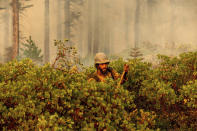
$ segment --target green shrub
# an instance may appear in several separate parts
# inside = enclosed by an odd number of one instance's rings
[[[119,80],[107,79],[106,82],[87,82],[87,75],[95,71],[95,67],[87,67],[80,71],[73,67],[65,70],[46,64],[42,66],[37,66],[29,59],[24,59],[21,61],[13,61],[0,65],[0,130],[87,130],[172,130],[196,130],[197,124],[196,116],[197,112],[196,107],[197,93],[197,82],[196,78],[197,66],[197,52],[189,52],[179,55],[181,56],[173,58],[166,56],[159,55],[160,63],[156,68],[152,68],[151,63],[142,62],[140,59],[129,59],[127,62],[121,58],[110,63],[111,66],[121,74],[123,70],[123,66],[126,62],[130,67],[128,75],[128,81],[120,86],[117,87]]]
[[[0,69],[1,74],[0,93],[0,111],[1,109],[0,118],[1,116],[0,126],[3,129],[23,129],[27,130],[44,129],[73,129],[73,130],[91,127],[93,123],[94,128],[101,129],[108,128],[121,129],[129,129],[134,125],[128,121],[131,121],[130,116],[126,109],[134,109],[135,105],[133,102],[133,96],[126,90],[122,88],[115,88],[115,82],[111,80],[108,80],[108,84],[104,83],[88,83],[84,74],[85,73],[77,73],[72,70],[68,72],[64,72],[53,68],[49,65],[44,65],[43,67],[39,67],[33,64],[30,60],[27,59],[19,62],[13,61],[4,65]]]

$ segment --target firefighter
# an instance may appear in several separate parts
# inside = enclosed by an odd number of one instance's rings
[[[106,55],[104,53],[100,52],[95,55],[95,60],[94,58],[95,63],[94,63],[97,70],[92,74],[90,75],[90,79],[87,81],[91,81],[94,80],[98,82],[104,82],[106,78],[109,78],[110,77],[114,79],[115,80],[119,78],[121,78],[119,84],[123,84],[126,80],[127,79],[126,76],[128,72],[129,68],[130,67],[126,64],[124,65],[124,69],[122,75],[121,75],[115,71],[115,70],[108,66],[110,62]]]

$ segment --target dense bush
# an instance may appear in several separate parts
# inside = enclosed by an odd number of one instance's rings
[[[197,52],[189,52],[173,58],[167,56],[159,55],[160,64],[156,67],[152,68],[151,63],[147,63],[137,59],[131,59],[127,62],[120,58],[110,63],[110,66],[122,73],[124,64],[127,63],[131,66],[128,75],[128,81],[119,87],[118,84],[119,80],[115,81],[109,78],[105,83],[87,82],[87,75],[95,70],[91,67],[79,72],[76,67],[68,70],[61,70],[48,64],[41,66],[37,66],[29,59],[25,59],[21,61],[13,61],[0,65],[0,130],[88,130],[196,130],[197,124],[197,78]]]

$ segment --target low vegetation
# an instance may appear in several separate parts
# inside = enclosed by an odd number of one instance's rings
[[[163,55],[158,55],[159,64],[155,67],[150,63],[145,62],[137,58],[125,61],[121,58],[114,60],[109,65],[120,73],[124,70],[122,68],[125,63],[129,64],[130,68],[128,75],[128,81],[122,85],[118,86],[119,79],[115,81],[109,78],[105,83],[87,82],[88,75],[95,70],[93,67],[82,67],[78,61],[69,61],[69,68],[64,68],[61,66],[54,66],[58,63],[59,57],[53,65],[47,64],[40,66],[36,65],[32,60],[27,58],[20,61],[14,60],[0,65],[0,130],[88,130],[118,130],[137,130],[141,131],[148,130],[196,130],[197,124],[197,52],[181,53],[178,57],[171,57]],[[69,53],[63,52],[68,55]],[[60,57],[65,55],[61,54]]]

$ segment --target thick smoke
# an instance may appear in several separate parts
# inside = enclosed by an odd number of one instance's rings
[[[197,8],[196,6],[197,2],[193,0],[93,0],[84,0],[82,4],[80,4],[81,0],[77,3],[71,3],[69,12],[72,20],[71,34],[71,42],[77,47],[81,57],[85,59],[89,56],[93,56],[97,51],[102,51],[111,56],[115,55],[124,56],[128,56],[129,49],[135,47],[142,48],[144,54],[149,55],[153,46],[156,53],[161,52],[171,55],[177,54],[181,52],[174,53],[176,48],[186,48],[187,50],[181,49],[184,51],[188,51],[196,48],[197,39],[196,35],[197,21]],[[20,17],[20,31],[22,36],[27,38],[31,35],[33,40],[34,40],[40,49],[44,50],[44,0],[31,0],[30,3],[34,6],[25,10]],[[67,16],[64,7],[66,7],[64,1],[59,2],[55,1],[50,1],[50,55],[51,62],[55,58],[56,50],[52,42],[56,39],[65,39],[65,24]],[[10,6],[8,12],[9,19],[5,18],[6,10],[0,10],[0,35],[1,57],[4,52],[7,45],[12,45],[12,12]],[[73,19],[72,12],[78,12],[79,18],[75,15],[77,19]],[[1,0],[0,7],[6,5],[5,0]],[[8,36],[8,41],[4,38]],[[6,29],[5,27],[9,25]],[[57,29],[59,27],[62,29]],[[166,50],[168,51],[161,51]]]

